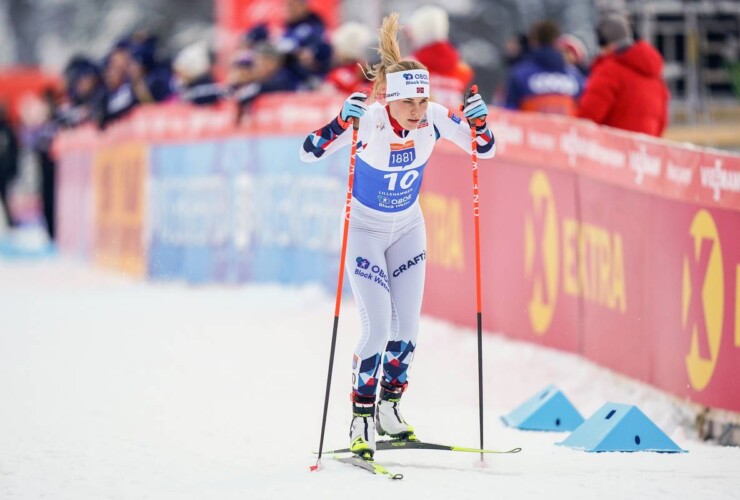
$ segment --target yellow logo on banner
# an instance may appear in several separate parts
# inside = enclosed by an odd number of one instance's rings
[[[691,335],[690,351],[686,358],[686,365],[691,385],[695,390],[704,390],[710,381],[716,365],[721,343],[724,311],[724,281],[721,243],[716,225],[710,213],[705,210],[700,210],[693,219],[689,232],[692,239],[688,253],[684,258],[683,267],[682,325]]]
[[[543,172],[539,171],[533,175],[529,186],[529,190],[532,201],[532,213],[525,215],[525,272],[527,277],[532,279],[533,285],[531,299],[528,305],[529,318],[533,329],[537,334],[544,334],[550,326],[555,309],[558,287],[559,253],[559,237],[557,212],[553,192],[547,176]]]
[[[462,270],[464,266],[463,237],[461,209],[459,200],[453,198],[431,193],[426,193],[420,197],[420,201],[428,228],[427,257],[430,263],[447,269]]]
[[[134,275],[142,275],[146,267],[143,233],[145,208],[145,183],[148,163],[147,149],[144,145],[128,143],[102,147],[95,155],[93,167],[93,176],[95,200],[95,252],[97,261],[102,265],[119,269]]]
[[[460,212],[460,202],[453,198],[437,194],[427,193],[422,195],[419,200],[424,211],[424,218],[429,229],[427,233],[427,258],[430,264],[436,265],[446,269],[462,270],[465,266],[465,258],[463,250],[462,214]]]

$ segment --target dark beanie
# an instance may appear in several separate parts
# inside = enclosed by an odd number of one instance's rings
[[[630,28],[628,19],[623,15],[611,13],[607,15],[599,20],[596,30],[600,45],[614,44],[621,45],[626,45],[633,42],[633,37],[631,28]]]

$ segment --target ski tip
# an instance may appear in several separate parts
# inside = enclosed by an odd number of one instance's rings
[[[400,480],[404,478],[403,474],[397,473],[396,473],[389,476],[391,480]]]

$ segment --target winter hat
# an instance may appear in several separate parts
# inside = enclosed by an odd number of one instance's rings
[[[414,46],[417,48],[436,42],[448,40],[449,32],[449,21],[448,16],[445,10],[437,6],[427,5],[416,10],[412,15],[410,19],[409,26],[411,36]]]
[[[173,69],[184,77],[190,79],[195,79],[204,75],[210,70],[211,64],[210,56],[207,44],[204,42],[198,42],[188,46],[178,53],[173,63]]]
[[[372,41],[373,35],[368,27],[360,23],[354,22],[346,22],[337,28],[332,35],[332,47],[334,51],[339,57],[356,60],[364,60],[366,57],[366,51]]]
[[[556,44],[557,48],[570,54],[577,65],[586,61],[587,55],[587,49],[583,42],[577,37],[571,34],[563,34],[558,37]]]
[[[247,31],[243,36],[242,40],[247,43],[252,45],[269,40],[269,33],[268,26],[264,23],[259,23]]]
[[[151,69],[156,65],[155,52],[156,48],[154,45],[143,43],[144,44],[133,45],[131,49],[131,57],[147,69]]]
[[[626,45],[633,42],[633,37],[629,22],[626,16],[614,13],[610,13],[601,19],[598,23],[596,29],[599,45],[603,47],[610,44],[622,45]]]

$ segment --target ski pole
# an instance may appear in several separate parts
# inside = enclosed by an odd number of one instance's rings
[[[358,137],[359,123],[359,118],[352,118],[353,125],[348,180],[348,187],[346,199],[342,240],[336,297],[334,318],[326,387],[318,456],[316,464],[309,468],[313,471],[318,470],[322,455],[323,446],[330,393],[337,334],[341,302],[348,234],[355,167]]]
[[[477,138],[476,121],[469,121],[471,136],[471,148],[473,183],[473,205],[474,225],[475,259],[477,315],[478,366],[479,398],[479,417],[480,439],[480,448],[484,449],[484,427],[483,404],[483,378],[482,343],[482,317],[481,270],[480,247],[480,228],[479,221],[480,217],[479,198],[478,169]],[[478,91],[477,85],[473,85],[465,94],[464,103],[463,107],[470,96]],[[481,461],[484,461],[484,456],[481,452]]]

